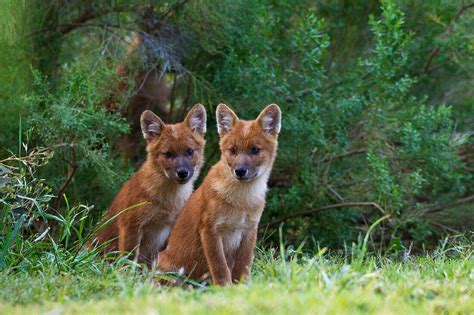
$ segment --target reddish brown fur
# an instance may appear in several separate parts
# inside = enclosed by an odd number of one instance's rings
[[[266,184],[276,155],[277,137],[280,127],[280,111],[277,105],[268,105],[255,121],[241,121],[226,105],[220,104],[217,110],[219,132],[221,136],[220,145],[222,153],[220,161],[212,167],[202,184],[190,198],[184,207],[171,233],[167,248],[160,253],[158,265],[161,271],[177,271],[184,268],[184,273],[194,279],[201,279],[210,273],[215,284],[224,285],[239,281],[248,276],[253,257],[258,225],[265,203]],[[249,174],[253,172],[258,175],[246,181],[237,180],[234,170],[243,165],[248,166]],[[261,148],[257,154],[251,153],[254,147]],[[274,121],[268,121],[269,116]]]
[[[172,125],[166,125],[155,115],[149,111],[142,113],[142,126],[147,143],[147,159],[138,171],[123,186],[113,201],[105,216],[103,223],[124,211],[120,215],[97,234],[94,244],[102,244],[107,241],[111,241],[104,250],[130,252],[136,249],[135,258],[150,263],[158,251],[164,248],[166,241],[180,211],[192,192],[194,182],[203,163],[203,151],[205,142],[203,137],[205,130],[205,110],[203,106],[198,104],[190,112],[184,122]],[[186,183],[180,183],[175,175],[177,167],[181,167],[183,163],[195,171]],[[189,127],[197,122],[203,124],[199,130]],[[173,153],[173,157],[167,156],[168,151]],[[194,152],[190,155],[188,150],[193,148]],[[140,202],[145,204],[136,207]]]

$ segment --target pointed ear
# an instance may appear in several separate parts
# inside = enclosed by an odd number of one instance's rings
[[[219,135],[222,136],[230,131],[237,121],[239,120],[237,116],[229,107],[224,104],[220,103],[216,109],[216,113],[217,127]]]
[[[281,111],[278,105],[274,104],[270,104],[258,115],[257,121],[260,125],[263,130],[273,135],[277,135],[280,131],[281,127]]]
[[[201,135],[204,135],[207,129],[206,126],[207,117],[206,115],[206,111],[203,105],[201,104],[196,104],[189,112],[186,117],[184,121],[194,133]]]
[[[151,111],[147,110],[142,113],[140,120],[141,126],[141,127],[144,137],[147,141],[150,141],[154,139],[154,138],[158,138],[161,134],[164,126],[165,125],[161,119],[155,114]]]

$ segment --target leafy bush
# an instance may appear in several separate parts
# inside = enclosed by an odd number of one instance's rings
[[[32,134],[30,140],[33,144],[43,145],[55,150],[56,155],[42,171],[41,175],[50,179],[50,185],[58,188],[59,195],[57,199],[62,199],[62,195],[70,184],[73,189],[74,193],[69,193],[69,197],[75,202],[79,201],[77,196],[89,195],[88,201],[103,209],[108,205],[113,194],[119,187],[128,174],[127,170],[113,151],[113,143],[117,140],[119,135],[128,131],[128,127],[123,119],[119,115],[107,113],[103,104],[104,98],[107,94],[105,83],[111,74],[107,69],[98,69],[94,76],[88,75],[84,69],[73,67],[63,75],[67,79],[53,93],[49,89],[48,84],[39,74],[35,72],[36,88],[24,99],[31,112],[27,121],[28,127]],[[56,202],[56,209],[60,204]]]
[[[0,161],[0,183],[1,203],[2,209],[0,223],[0,237],[2,248],[0,256],[0,269],[4,269],[7,265],[11,253],[11,248],[14,244],[19,245],[25,228],[32,230],[39,230],[39,218],[46,218],[52,216],[47,212],[48,202],[54,197],[51,193],[51,190],[43,181],[36,178],[35,174],[37,167],[45,165],[52,155],[51,151],[43,149],[35,149],[23,158],[13,156],[4,160]]]
[[[70,204],[68,199],[64,196],[65,205],[60,213],[50,206],[50,201],[55,197],[44,179],[39,179],[38,174],[41,168],[47,167],[48,163],[54,159],[55,150],[44,148],[37,148],[29,151],[25,144],[23,156],[12,156],[0,161],[0,202],[1,206],[0,225],[0,270],[9,273],[28,272],[32,273],[56,272],[80,272],[85,271],[95,273],[107,266],[107,256],[98,259],[98,254],[101,248],[87,250],[85,245],[102,226],[96,227],[91,206]],[[115,259],[120,266],[126,269],[133,265],[122,259]]]
[[[205,103],[209,111],[209,126],[214,125],[214,106],[223,101],[233,107],[241,118],[254,118],[265,104],[274,103],[281,105],[284,116],[278,156],[270,183],[271,187],[262,223],[268,243],[277,243],[276,228],[283,223],[284,235],[292,245],[308,239],[307,244],[344,248],[380,218],[390,216],[375,228],[371,242],[387,249],[434,241],[447,232],[472,229],[473,144],[472,130],[473,104],[469,74],[473,64],[469,52],[473,42],[469,30],[470,7],[463,2],[373,0],[347,3],[331,1],[213,1],[163,3],[128,0],[119,2],[90,4],[50,1],[36,2],[30,8],[6,6],[13,13],[2,21],[7,31],[0,39],[7,44],[0,46],[0,62],[17,74],[9,86],[10,76],[0,76],[0,101],[7,115],[1,117],[3,157],[16,147],[19,115],[23,136],[32,147],[44,147],[55,154],[37,175],[47,181],[53,198],[44,202],[45,213],[66,217],[70,209],[62,196],[66,193],[72,205],[83,203],[95,206],[92,216],[95,220],[107,206],[121,184],[139,164],[118,149],[124,139],[143,144],[137,119],[144,108],[158,109],[166,121],[175,122],[196,102]],[[216,131],[209,127],[205,173],[218,157]],[[160,105],[141,95],[143,90],[164,93]],[[158,87],[146,81],[151,76]],[[117,106],[109,106],[112,98]]]
[[[326,83],[326,72],[323,66],[330,40],[324,32],[324,21],[317,18],[314,12],[295,14],[291,23],[278,21],[272,14],[279,17],[287,7],[279,8],[261,19],[256,28],[257,36],[251,34],[229,53],[223,67],[215,76],[214,84],[222,95],[246,117],[253,117],[260,106],[273,101],[281,104],[284,112],[283,129],[280,140],[279,155],[272,180],[273,186],[265,215],[266,219],[283,217],[292,218],[285,225],[287,236],[297,242],[307,237],[331,246],[335,246],[355,237],[358,232],[353,228],[375,220],[381,211],[391,216],[375,238],[381,241],[384,233],[410,241],[424,241],[438,231],[439,219],[430,215],[430,206],[444,200],[463,196],[472,184],[473,177],[466,173],[456,153],[464,141],[456,141],[452,120],[452,108],[444,106],[428,106],[412,92],[417,79],[408,75],[414,35],[404,29],[405,20],[404,15],[393,1],[384,1],[380,18],[370,17],[373,47],[352,67],[336,74],[332,82]],[[328,203],[336,206],[330,210],[323,209]],[[464,217],[460,212],[458,224]],[[297,219],[300,212],[304,220]],[[314,209],[314,213],[308,213],[308,209]],[[361,209],[356,205],[369,206]]]

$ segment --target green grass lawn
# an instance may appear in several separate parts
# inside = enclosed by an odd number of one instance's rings
[[[225,288],[205,287],[192,289],[159,287],[153,284],[157,276],[150,272],[143,273],[137,272],[128,264],[113,266],[106,264],[96,264],[96,271],[85,268],[75,271],[57,272],[53,265],[46,264],[34,272],[11,271],[0,274],[0,314],[32,314],[36,313],[63,314],[185,314],[189,313],[208,314],[312,314],[316,313],[331,314],[424,314],[474,314],[474,261],[471,248],[453,253],[445,250],[428,255],[396,260],[371,256],[360,259],[345,260],[321,254],[302,254],[284,255],[291,258],[283,259],[274,253],[260,253],[253,267],[252,277],[247,283]]]

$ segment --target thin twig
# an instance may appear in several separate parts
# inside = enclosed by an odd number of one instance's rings
[[[181,119],[179,118],[183,117],[185,112],[188,107],[189,98],[190,98],[192,90],[192,78],[189,79],[191,79],[188,84],[185,98],[184,98],[180,108],[178,112],[177,111],[178,115],[176,118],[177,119]]]
[[[69,33],[86,22],[99,17],[112,13],[123,12],[123,8],[113,8],[113,9],[94,13],[88,10],[87,10],[79,17],[75,20],[74,20],[69,23],[62,24],[57,26],[56,30],[63,35],[65,35]]]
[[[335,155],[328,157],[327,157],[320,161],[324,163],[337,159],[348,157],[355,155],[367,153],[367,150],[365,149],[361,149],[359,150],[351,151],[346,153]]]
[[[469,203],[474,202],[474,195],[470,195],[470,196],[456,200],[456,201],[450,204],[443,205],[431,208],[426,210],[427,211],[425,212],[430,214],[442,212],[442,211],[453,207],[458,206]]]
[[[175,105],[176,94],[177,84],[177,74],[175,74],[173,78],[171,93],[170,98],[170,106],[167,117],[167,121],[168,123],[171,122],[173,112]]]
[[[120,13],[129,11],[134,12],[129,8],[111,8],[101,11],[94,12],[91,10],[86,10],[77,18],[68,23],[58,24],[54,29],[48,28],[43,28],[30,33],[25,37],[30,37],[36,34],[54,30],[62,35],[66,35],[77,28],[83,26],[85,22],[113,13]]]
[[[152,67],[151,69],[146,72],[144,77],[141,83],[138,88],[134,92],[134,94],[138,94],[140,92],[149,76],[151,72],[155,70],[156,69]]]
[[[286,102],[291,102],[295,101],[296,98],[304,97],[310,94],[311,92],[315,91],[315,88],[308,88],[310,89],[305,89],[297,92],[296,91],[295,96],[291,95],[286,98],[285,101]]]
[[[449,232],[458,234],[461,232],[457,230],[456,230],[445,225],[438,222],[430,222],[430,224],[431,224],[445,230],[449,231]]]
[[[183,1],[178,1],[173,5],[165,12],[160,16],[159,20],[162,21],[166,20],[169,17],[182,6],[187,2],[190,0],[181,0]]]
[[[474,3],[471,3],[466,5],[463,3],[457,11],[449,23],[447,27],[442,36],[446,36],[450,34],[453,30],[454,24],[460,17],[464,12],[470,8],[474,7]],[[439,53],[441,50],[441,46],[440,48],[439,46],[434,48],[431,52],[425,65],[423,69],[423,73],[427,74],[433,70],[434,69],[430,67],[434,59]]]
[[[265,229],[272,226],[278,225],[281,223],[297,217],[305,217],[310,216],[318,212],[330,209],[346,207],[372,207],[378,210],[385,215],[385,210],[381,206],[374,202],[347,202],[345,203],[339,203],[312,209],[291,214],[282,217],[269,222],[264,225]]]
[[[72,160],[66,160],[66,161],[69,165],[67,178],[66,179],[59,189],[57,194],[57,198],[55,202],[55,210],[59,210],[60,207],[62,202],[63,196],[64,193],[72,181],[73,177],[74,177],[78,167],[76,152],[75,148],[73,144],[72,144],[68,146],[70,148],[72,156]]]

